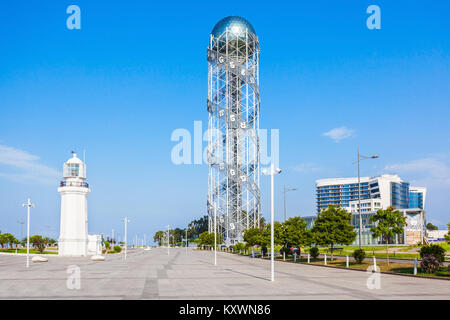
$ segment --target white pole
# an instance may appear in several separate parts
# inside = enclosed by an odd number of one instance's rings
[[[28,269],[29,265],[29,256],[30,238],[30,208],[32,204],[31,203],[30,198],[28,198],[27,203],[27,264],[26,266]]]
[[[347,254],[346,259],[346,268],[349,268],[349,257]]]
[[[307,258],[307,263],[310,263],[310,253],[308,253]]]
[[[114,229],[112,229],[112,233],[111,242],[114,247]]]
[[[188,245],[187,232],[187,228],[186,230],[186,254],[188,251]]]
[[[377,257],[373,256],[373,267],[375,272],[377,269],[376,262],[376,258]]]
[[[271,163],[270,171],[271,179],[271,281],[274,281],[274,178],[275,172],[273,163]]]
[[[125,249],[125,253],[124,257],[126,261],[127,255],[127,224],[128,220],[126,216],[124,220],[125,226],[125,230],[124,241]]]
[[[30,209],[31,205],[30,200],[28,197],[27,208],[27,264],[26,266],[28,269],[29,265],[29,256],[30,238]]]
[[[214,207],[214,265],[217,265],[217,231],[216,214],[217,214],[216,205]]]
[[[167,253],[169,256],[170,252],[169,253],[170,245],[170,225],[166,226],[168,227],[167,239],[168,243],[168,249]]]
[[[29,257],[30,239],[30,208],[35,206],[32,204],[30,198],[27,198],[27,202],[26,204],[22,204],[23,207],[27,206],[27,257],[26,266],[28,269],[29,265]]]
[[[417,267],[418,261],[416,257],[414,260],[414,269],[413,274],[416,275],[417,275]]]
[[[327,265],[327,256],[325,253],[324,258],[324,265]]]

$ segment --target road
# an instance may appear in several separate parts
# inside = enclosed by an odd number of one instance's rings
[[[0,255],[0,299],[207,299],[404,299],[450,299],[450,282],[445,280],[424,279],[380,274],[380,289],[369,289],[365,283],[371,274],[364,272],[330,268],[295,263],[276,262],[275,282],[269,281],[270,269],[270,262],[266,260],[256,259],[225,253],[218,253],[218,266],[213,266],[213,252],[190,249],[187,254],[184,248],[172,248],[167,256],[167,248],[156,248],[148,252],[141,249],[129,250],[127,260],[121,255],[108,255],[105,262],[93,262],[86,258],[73,258],[50,256],[47,263],[32,263],[29,269],[25,268],[25,256]],[[79,290],[66,288],[69,275],[66,268],[75,265],[80,268],[81,286]]]

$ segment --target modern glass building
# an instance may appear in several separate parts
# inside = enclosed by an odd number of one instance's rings
[[[361,177],[360,182],[361,188],[359,201],[358,196],[358,178],[342,178],[322,179],[316,181],[316,202],[317,214],[330,205],[338,206],[352,213],[352,224],[358,232],[359,230],[359,211],[361,211],[362,219],[362,245],[378,245],[385,244],[385,240],[380,238],[373,238],[370,232],[370,228],[374,226],[370,219],[380,209],[385,209],[392,206],[402,212],[407,220],[407,226],[404,234],[398,235],[395,239],[391,239],[389,243],[396,244],[415,244],[422,240],[424,234],[425,216],[425,206],[426,188],[416,187],[410,187],[409,183],[404,181],[397,175],[386,175],[388,174],[375,177]],[[308,227],[312,227],[317,216],[303,217],[307,223]],[[357,237],[353,245],[359,245],[359,238]]]
[[[422,241],[425,234],[425,226],[426,218],[424,209],[398,209],[402,213],[406,220],[405,232],[396,236],[395,238],[389,240],[389,244],[409,245],[418,243]],[[374,238],[369,229],[376,225],[370,220],[371,216],[375,215],[377,211],[370,211],[368,212],[361,212],[362,224],[362,246],[368,246],[385,245],[386,241],[382,237]],[[356,232],[359,233],[359,214],[356,212],[352,212],[352,219],[351,223],[354,227]],[[317,217],[317,215],[313,216],[303,217],[307,224],[307,228],[312,228]],[[354,242],[350,245],[359,246],[359,238],[357,234]]]
[[[413,208],[424,209],[425,205],[426,193],[426,188],[414,187],[410,187],[409,192],[409,208]]]
[[[392,206],[398,209],[404,209],[411,208],[409,199],[410,195],[410,190],[409,183],[404,181],[397,175],[382,175],[377,177],[361,177],[360,180],[361,189],[360,194],[361,201],[372,199],[379,199],[383,209]],[[350,202],[358,200],[358,177],[352,178],[344,178],[322,179],[316,181],[316,203],[317,213],[331,205],[339,206],[350,211]],[[421,207],[417,207],[423,209],[423,203]],[[424,188],[416,188],[419,189],[426,189]]]

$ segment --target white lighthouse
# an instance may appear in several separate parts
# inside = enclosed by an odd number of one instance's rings
[[[86,256],[88,253],[88,231],[87,208],[87,197],[90,192],[89,186],[86,182],[86,165],[73,152],[73,157],[63,164],[63,181],[61,181],[58,191],[61,195],[60,239],[58,243],[59,255],[72,256]]]

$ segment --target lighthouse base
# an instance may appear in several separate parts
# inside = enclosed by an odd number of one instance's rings
[[[87,256],[87,246],[88,242],[87,239],[59,239],[58,246],[58,255],[65,256]]]

